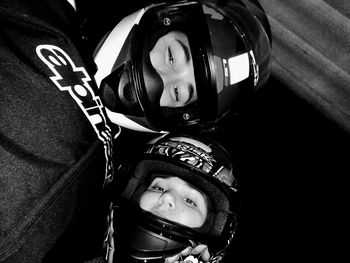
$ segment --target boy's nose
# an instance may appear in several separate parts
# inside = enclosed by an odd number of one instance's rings
[[[176,204],[175,199],[172,193],[170,192],[164,192],[159,200],[160,203],[164,208],[169,209],[175,209]]]

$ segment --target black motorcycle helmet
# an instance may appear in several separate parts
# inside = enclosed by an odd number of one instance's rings
[[[209,138],[198,138],[187,135],[172,135],[168,134],[147,144],[144,150],[133,152],[131,156],[127,156],[120,166],[114,181],[105,187],[111,201],[108,228],[108,234],[106,240],[107,262],[164,262],[165,258],[175,255],[189,246],[194,247],[199,244],[206,244],[211,254],[210,262],[219,262],[223,257],[234,235],[236,226],[239,207],[238,184],[234,174],[232,158],[222,146]],[[147,188],[152,180],[159,175],[179,177],[205,194],[209,199],[210,211],[203,225],[195,229],[166,219],[141,209],[139,204],[140,196]]]
[[[265,15],[261,8],[248,0],[222,1],[215,2],[208,0],[198,1],[182,0],[180,1],[159,1],[144,8],[126,17],[101,41],[94,55],[97,66],[97,72],[95,76],[100,92],[100,96],[107,109],[108,116],[114,123],[134,130],[149,131],[165,131],[176,130],[182,127],[197,127],[201,128],[211,126],[219,120],[229,112],[237,113],[252,97],[254,91],[265,83],[269,75],[270,40],[269,35],[270,29]],[[158,39],[171,31],[178,31],[183,33],[187,36],[193,65],[197,96],[197,100],[183,107],[160,107],[159,99],[164,88],[162,80],[157,72],[152,66],[149,53]]]

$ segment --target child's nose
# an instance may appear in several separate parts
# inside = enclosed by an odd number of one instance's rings
[[[164,192],[159,200],[159,202],[165,207],[163,208],[170,209],[175,209],[176,204],[174,195],[170,192]]]

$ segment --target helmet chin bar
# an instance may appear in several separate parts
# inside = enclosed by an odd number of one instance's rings
[[[114,228],[116,232],[115,236],[120,246],[117,250],[117,258],[119,253],[126,253],[128,257],[141,262],[163,260],[180,252],[192,244],[190,240],[195,238],[195,232],[190,228],[175,223],[155,215],[143,210],[137,205],[129,201],[122,201],[121,205],[114,207],[115,211]]]
[[[144,262],[163,263],[166,258],[180,253],[188,247],[194,247],[200,243],[208,245],[209,249],[212,253],[213,259],[218,259],[224,257],[226,251],[235,232],[234,228],[230,231],[228,239],[223,243],[214,236],[209,236],[198,232],[193,229],[178,224],[162,218],[145,211],[128,201],[120,206],[114,206],[114,220],[113,224],[114,230],[114,242],[117,246],[113,263],[126,262],[133,263]]]

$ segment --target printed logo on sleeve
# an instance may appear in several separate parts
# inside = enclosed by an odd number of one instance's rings
[[[105,184],[111,181],[113,177],[113,150],[112,137],[111,130],[107,122],[107,115],[99,97],[95,95],[89,83],[91,80],[84,67],[77,67],[67,53],[60,48],[52,45],[41,45],[36,48],[36,52],[40,59],[46,64],[53,74],[50,78],[55,85],[62,91],[67,91],[79,106],[93,127],[99,139],[103,142],[106,161],[105,180]]]

